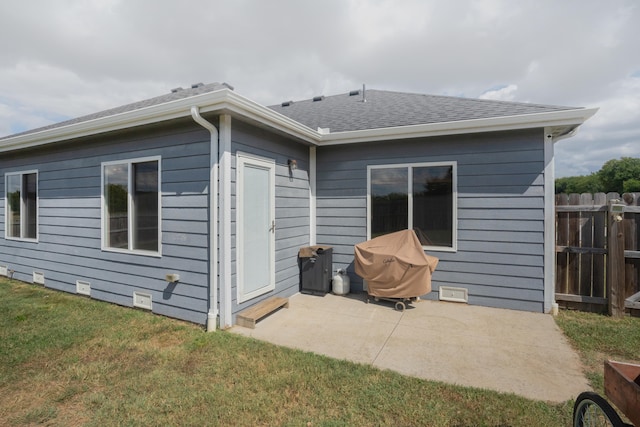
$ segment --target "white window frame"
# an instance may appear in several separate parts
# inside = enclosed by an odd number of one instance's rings
[[[371,170],[378,169],[408,168],[407,191],[409,203],[408,216],[408,229],[413,229],[413,191],[412,168],[449,166],[452,167],[452,246],[431,246],[423,245],[423,250],[447,252],[457,252],[457,230],[458,226],[457,203],[457,161],[448,161],[444,162],[432,162],[410,163],[387,164],[371,165],[367,165],[367,240],[371,239],[371,214],[372,210],[371,189]]]
[[[5,239],[10,240],[33,242],[39,242],[39,228],[40,224],[39,215],[39,174],[38,170],[25,170],[5,173]],[[24,206],[24,202],[22,196],[20,201],[21,205],[20,214],[20,237],[10,236],[9,233],[8,220],[10,212],[9,213],[8,190],[8,176],[21,176],[20,182],[21,187],[20,191],[21,197],[24,192],[22,185],[23,182],[22,177],[31,174],[36,174],[36,238],[21,237],[25,235],[25,227],[27,226],[26,215],[26,210]]]
[[[129,159],[125,159],[105,162],[101,162],[101,251],[124,253],[160,257],[162,256],[162,191],[161,193],[162,183],[161,156],[152,156]],[[133,208],[134,204],[133,199],[133,169],[132,165],[152,161],[157,161],[158,165],[158,251],[149,251],[137,249],[132,249],[133,241],[133,229],[134,221]],[[108,238],[107,234],[108,228],[106,225],[107,216],[105,194],[105,167],[112,165],[127,165],[128,173],[127,191],[128,203],[127,207],[128,233],[128,249],[115,248],[107,246]]]

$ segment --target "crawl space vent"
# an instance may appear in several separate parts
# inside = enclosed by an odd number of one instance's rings
[[[439,286],[439,299],[443,301],[458,302],[468,303],[468,289],[464,288],[451,287],[445,286]]]
[[[152,297],[150,294],[138,292],[133,292],[133,305],[134,307],[148,310],[152,310]]]
[[[76,290],[77,294],[83,295],[90,296],[91,287],[90,286],[90,282],[80,280],[76,280]]]
[[[33,283],[35,284],[39,284],[44,285],[45,283],[45,278],[44,273],[34,271],[33,274]]]

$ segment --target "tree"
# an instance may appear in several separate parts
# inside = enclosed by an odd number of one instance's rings
[[[640,158],[623,157],[620,159],[614,159],[607,161],[597,173],[600,180],[606,191],[617,192],[621,194],[625,192],[640,191],[640,162]]]
[[[594,193],[601,192],[603,187],[597,174],[594,173],[586,176],[578,176],[559,178],[555,180],[555,194],[565,193],[569,194],[570,193]]]
[[[631,178],[623,182],[623,192],[625,193],[640,192],[640,179]]]
[[[620,159],[613,159],[606,162],[599,171],[585,176],[577,176],[558,178],[555,182],[555,194],[566,193],[593,193],[602,192],[607,193],[612,192],[616,192],[620,194],[634,192],[640,192],[640,158],[623,157]]]

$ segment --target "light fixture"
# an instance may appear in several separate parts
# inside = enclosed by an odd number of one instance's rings
[[[288,159],[288,165],[290,173],[297,169],[297,161],[292,159]]]

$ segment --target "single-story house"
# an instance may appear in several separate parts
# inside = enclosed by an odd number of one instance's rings
[[[429,298],[443,298],[442,288],[472,304],[540,312],[549,312],[554,301],[554,143],[570,135],[597,110],[589,109],[405,93],[366,89],[266,107],[237,94],[230,85],[216,83],[175,89],[165,95],[0,139],[0,274],[61,290],[207,325],[209,330],[234,324],[237,313],[273,295],[286,297],[299,292],[298,249],[311,245],[332,245],[334,269],[348,269],[354,290],[362,289],[362,281],[353,273],[354,245],[378,235],[407,228],[416,230],[426,251],[440,259]]]

